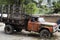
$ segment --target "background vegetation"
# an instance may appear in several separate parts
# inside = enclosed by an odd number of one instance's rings
[[[41,4],[43,0],[37,0],[40,2],[37,3],[36,1],[32,0],[0,0],[0,5],[5,4],[5,5],[12,4],[18,4],[16,3],[21,4],[23,4],[24,8],[26,8],[26,12],[30,14],[30,13],[34,14],[38,13],[36,14],[46,14],[59,13],[60,11],[60,1],[56,2],[53,2],[53,6],[52,7],[48,7],[45,5],[41,5]],[[48,0],[48,2],[49,2],[49,1]]]

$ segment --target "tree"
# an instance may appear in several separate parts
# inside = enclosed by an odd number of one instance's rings
[[[0,0],[0,4],[14,4],[18,2],[21,3],[25,0]]]
[[[7,1],[5,0],[0,0],[0,5],[3,4],[7,4]]]
[[[47,7],[46,5],[42,5],[40,9],[40,13],[38,14],[51,14],[53,12],[52,8]]]
[[[28,3],[26,6],[26,12],[29,14],[33,14],[37,12],[38,12],[38,8],[37,8],[36,4],[31,2],[32,3]]]
[[[60,1],[56,2],[53,2],[54,7],[53,5],[54,11],[53,13],[57,13],[60,12]]]

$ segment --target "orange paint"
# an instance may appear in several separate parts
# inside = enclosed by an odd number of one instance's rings
[[[38,31],[40,26],[38,23],[39,22],[33,22],[29,21],[28,24],[28,30],[33,31]]]
[[[28,24],[27,30],[28,29],[30,31],[39,31],[41,26],[39,25],[42,25],[38,22],[37,21],[33,22],[29,21]],[[53,27],[52,27],[47,26],[43,27],[49,29],[50,32],[53,32]]]
[[[53,27],[47,27],[45,28],[49,29],[49,30],[52,34],[53,30]]]

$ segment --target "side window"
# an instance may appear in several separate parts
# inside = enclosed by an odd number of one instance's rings
[[[35,22],[35,18],[33,18],[32,17],[31,22]]]

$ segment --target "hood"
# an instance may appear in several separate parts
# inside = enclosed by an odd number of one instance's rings
[[[52,26],[57,24],[55,23],[48,22],[44,22],[40,24],[51,25],[52,25]]]

